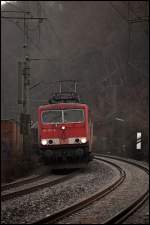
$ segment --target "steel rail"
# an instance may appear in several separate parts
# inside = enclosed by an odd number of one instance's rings
[[[43,178],[47,176],[46,174],[44,175],[45,174],[41,175],[43,174],[35,176],[34,177],[24,178],[18,181],[13,182],[5,184],[1,186],[1,191],[4,191],[12,188],[19,187],[19,186],[33,182]]]
[[[115,189],[120,185],[122,184],[125,179],[126,175],[124,170],[123,170],[117,165],[113,163],[103,159],[97,158],[95,159],[99,160],[104,161],[114,166],[119,170],[120,174],[120,175],[119,179],[109,186],[103,190],[97,192],[91,196],[80,201],[74,204],[59,211],[46,217],[32,223],[33,224],[43,224],[45,223],[52,224],[78,211],[91,204],[97,200],[101,199],[102,198],[111,192]]]
[[[119,212],[109,219],[103,222],[103,224],[120,224],[125,221],[128,217],[135,213],[145,202],[149,197],[149,189],[147,189],[139,198],[127,207]],[[101,154],[97,156],[109,158],[113,159],[118,160],[129,163],[138,167],[143,170],[148,174],[149,174],[149,168],[148,170],[147,166],[140,165],[138,162],[134,162],[134,161],[123,158],[113,156],[101,155]]]
[[[128,207],[125,209],[121,211],[113,217],[104,222],[103,224],[120,224],[126,220],[126,219],[137,211],[137,209],[139,209],[144,203],[148,198],[149,196],[149,191],[148,191],[145,193],[138,199],[134,202]]]
[[[35,186],[25,188],[17,191],[6,193],[1,193],[1,200],[4,201],[9,200],[13,198],[17,197],[30,193],[34,192],[38,190],[46,187],[50,187],[65,181],[72,178],[79,173],[75,172],[74,172],[68,175],[63,175],[62,177],[55,179],[52,180],[47,182],[42,183],[38,185],[33,185]]]
[[[97,156],[100,157],[98,156],[102,157],[109,158],[113,159],[118,160],[129,163],[136,166],[137,167],[141,168],[143,170],[149,174],[149,167],[145,165],[145,166],[139,161],[132,159],[128,158],[124,158],[117,156],[101,154],[96,154],[96,158]]]

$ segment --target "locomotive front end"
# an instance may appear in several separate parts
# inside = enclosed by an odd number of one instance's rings
[[[87,164],[91,159],[91,153],[89,149],[91,140],[90,139],[88,111],[88,107],[84,104],[79,104],[71,103],[73,104],[65,103],[55,104],[51,105],[43,106],[39,108],[39,125],[38,129],[39,137],[39,144],[41,151],[44,156],[45,160],[51,164],[59,165],[59,167],[61,163],[65,163],[65,165],[69,165],[70,162],[72,167],[77,167],[77,164],[80,163],[80,165],[84,163]]]

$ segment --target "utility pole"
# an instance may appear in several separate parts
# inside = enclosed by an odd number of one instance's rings
[[[29,17],[30,13],[31,12],[23,11],[3,11],[4,14],[4,12],[15,13],[23,14],[23,16],[3,16],[0,18],[5,19],[13,19],[21,21],[23,21],[23,25],[24,29],[23,28],[24,36],[24,42],[23,46],[24,52],[23,61],[19,61],[18,64],[18,104],[21,105],[20,110],[20,120],[21,132],[23,140],[23,151],[28,160],[29,159],[30,159],[31,146],[30,139],[31,141],[31,137],[30,120],[31,122],[30,113],[30,106],[29,108],[30,102],[29,103],[30,95],[30,66],[29,45],[29,26],[28,21],[32,22],[45,20],[47,18],[35,17]]]
[[[28,159],[30,159],[31,145],[30,141],[31,139],[31,133],[30,124],[31,120],[30,113],[30,62],[29,49],[28,36],[28,19],[30,18],[26,18],[25,13],[24,15],[23,21],[24,23],[24,60],[23,65],[24,63],[23,74],[23,81],[24,79],[23,86],[23,111],[20,119],[23,125],[22,133],[23,135],[23,150]],[[45,18],[31,18],[29,19],[40,20]]]

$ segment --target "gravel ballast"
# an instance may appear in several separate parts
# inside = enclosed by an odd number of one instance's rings
[[[15,199],[2,202],[1,213],[1,223],[8,224],[13,223],[11,224],[20,223],[31,223],[38,220],[63,208],[69,206],[82,198],[89,196],[102,188],[108,184],[119,176],[119,171],[114,167],[103,162],[92,161],[89,165],[87,169],[81,172],[73,178],[60,184],[37,191]]]
[[[109,160],[114,162],[124,169],[126,173],[126,180],[119,187],[109,194],[105,196],[105,197],[89,206],[70,216],[58,222],[58,224],[102,224],[110,218],[119,212],[119,211],[124,209],[137,199],[141,196],[143,192],[147,190],[149,186],[149,178],[147,174],[142,170],[134,166],[127,163],[109,159]],[[135,222],[136,224],[138,219],[137,218]],[[132,221],[133,223],[133,218]]]

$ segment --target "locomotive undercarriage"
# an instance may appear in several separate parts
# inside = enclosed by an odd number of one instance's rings
[[[54,168],[59,168],[63,167],[68,168],[80,168],[85,166],[91,161],[93,157],[91,153],[92,152],[89,152],[87,147],[85,148],[69,148],[55,149],[51,149],[41,150],[41,153],[44,160],[46,164],[48,164]]]

